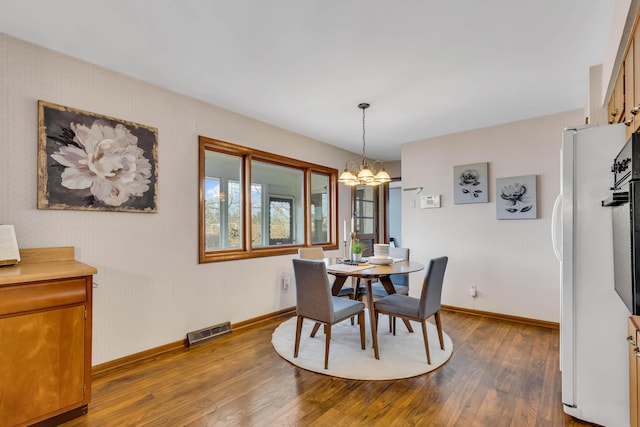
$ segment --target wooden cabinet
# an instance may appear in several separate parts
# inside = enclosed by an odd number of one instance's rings
[[[73,248],[56,248],[42,252],[29,252],[39,250],[21,250],[22,262],[17,266],[0,268],[0,379],[0,418],[2,425],[21,426],[52,419],[52,423],[61,422],[86,412],[91,393],[92,275],[97,272],[94,268],[73,260]]]
[[[629,49],[624,61],[624,107],[622,121],[627,127],[626,134],[627,139],[629,138],[635,129],[634,119],[637,112],[635,109],[636,104],[635,97],[635,77],[634,60],[635,56],[634,51],[634,39],[632,38],[630,42]]]
[[[623,116],[624,104],[624,70],[621,70],[616,80],[615,86],[608,105],[608,116],[609,124],[615,124],[620,123]]]
[[[629,390],[630,412],[630,427],[640,427],[639,411],[639,391],[638,387],[640,383],[638,376],[640,373],[640,350],[638,347],[640,343],[640,316],[630,316],[628,323],[628,331],[627,340],[629,344]]]
[[[640,31],[636,30],[633,36],[632,43],[628,52],[627,55],[633,54],[634,60],[633,85],[633,97],[632,104],[630,111],[635,116],[640,116]],[[640,117],[634,122],[634,131],[640,127]]]
[[[640,129],[640,27],[638,23],[639,14],[636,18],[636,23],[633,31],[628,43],[621,69],[616,79],[613,90],[607,106],[609,124],[624,123],[627,127],[627,138]]]

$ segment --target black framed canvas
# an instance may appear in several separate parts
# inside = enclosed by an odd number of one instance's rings
[[[157,213],[158,163],[157,155],[158,133],[156,128],[39,100],[38,105],[38,209],[58,209]]]

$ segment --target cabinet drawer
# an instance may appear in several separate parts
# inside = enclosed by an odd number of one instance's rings
[[[86,289],[86,278],[77,278],[64,280],[14,285],[4,287],[0,287],[0,316],[23,312],[84,302],[87,300]]]

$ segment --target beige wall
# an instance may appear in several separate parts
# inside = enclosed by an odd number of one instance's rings
[[[402,225],[403,245],[410,247],[412,259],[422,261],[442,254],[450,257],[443,295],[444,304],[556,322],[559,322],[559,264],[551,247],[551,211],[560,187],[559,174],[561,138],[563,127],[584,123],[583,110],[563,113],[405,144],[402,148],[402,187],[425,187],[420,194],[403,192]],[[537,174],[538,220],[496,220],[495,178]],[[469,204],[453,204],[453,166],[481,162],[489,162],[489,203]],[[420,209],[419,196],[440,193],[442,207],[438,209]],[[421,286],[421,275],[414,274],[411,278],[411,293],[417,294]],[[477,284],[478,296],[474,299],[469,294],[470,284]],[[411,207],[414,200],[417,207]]]
[[[182,339],[187,332],[226,321],[239,322],[295,305],[295,291],[282,292],[282,275],[291,273],[291,256],[284,256],[199,265],[197,261],[198,157],[198,135],[203,135],[340,169],[354,154],[247,118],[126,76],[0,34],[0,223],[15,225],[20,247],[75,246],[78,259],[96,267],[94,302],[93,363],[98,364]],[[159,131],[159,212],[155,214],[36,210],[37,103],[38,99],[156,127]],[[340,222],[349,216],[349,191],[341,185],[339,194]]]

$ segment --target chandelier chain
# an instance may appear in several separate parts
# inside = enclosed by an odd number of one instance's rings
[[[365,147],[365,115],[366,107],[362,107],[363,116],[362,121],[362,127],[363,133],[362,140],[363,138],[362,153],[362,164],[366,164]]]

